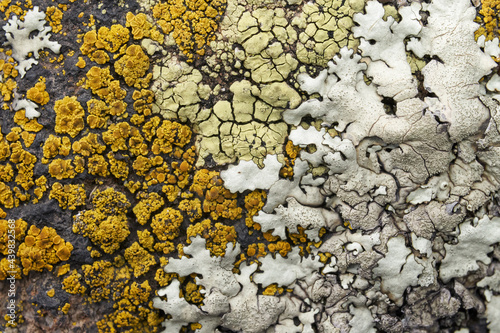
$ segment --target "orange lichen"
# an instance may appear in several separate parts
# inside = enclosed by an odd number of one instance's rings
[[[84,122],[83,118],[85,114],[85,112],[81,105],[77,100],[75,96],[70,97],[66,96],[61,100],[56,101],[55,104],[54,109],[56,113],[56,120],[55,131],[58,133],[68,133],[71,137],[75,137],[84,127]]]
[[[255,244],[250,244],[247,249],[247,253],[248,257],[253,257],[257,258],[261,257],[266,256],[267,252],[266,251],[266,245],[263,243],[253,243]]]
[[[57,264],[60,261],[65,261],[69,259],[73,247],[71,243],[64,241],[53,228],[45,227],[41,230],[32,224],[23,242],[20,246],[17,254],[21,261],[24,275],[28,275],[30,271],[38,271],[40,272],[45,268],[51,271],[53,267],[53,264]]]
[[[52,189],[49,196],[50,199],[54,199],[58,201],[59,205],[62,209],[66,209],[75,210],[77,206],[81,206],[85,204],[86,196],[85,188],[83,184],[67,184],[63,185],[57,182],[52,185]]]

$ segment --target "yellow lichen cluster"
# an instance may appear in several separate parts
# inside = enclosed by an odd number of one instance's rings
[[[56,120],[55,130],[57,133],[68,134],[72,137],[75,137],[84,127],[84,118],[85,112],[80,103],[74,95],[70,97],[66,96],[61,100],[56,101],[55,104],[54,109],[56,113]]]
[[[52,29],[52,33],[57,33],[61,32],[63,27],[62,26],[61,21],[63,17],[63,12],[58,8],[54,6],[48,6],[46,10],[46,19],[49,23]]]
[[[218,173],[219,172],[202,169],[196,172],[194,176],[190,191],[196,193],[199,197],[204,198],[203,203],[203,212],[210,213],[212,219],[216,220],[221,217],[227,219],[235,220],[241,217],[242,209],[237,203],[237,193],[232,193],[223,186],[223,182]]]
[[[156,261],[153,255],[149,254],[147,250],[145,250],[139,243],[135,242],[129,247],[125,251],[124,256],[131,268],[133,269],[134,275],[136,278],[148,272],[151,266],[156,264]]]
[[[117,61],[115,62],[114,67],[116,72],[123,77],[127,85],[136,87],[137,88],[147,88],[152,77],[152,73],[145,75],[149,68],[149,58],[143,51],[140,45],[130,45],[126,50],[125,54]]]
[[[32,224],[23,242],[20,246],[17,254],[20,259],[23,269],[24,275],[28,275],[30,271],[36,271],[40,272],[45,268],[50,271],[52,270],[54,264],[59,262],[68,260],[73,249],[73,245],[61,238],[53,228],[47,227],[43,227],[41,230]]]
[[[252,230],[249,228],[255,228],[256,230],[260,230],[260,225],[253,222],[253,216],[257,215],[257,213],[261,210],[264,205],[264,201],[267,196],[265,192],[259,190],[255,190],[248,194],[245,198],[245,207],[247,211],[245,220],[246,226],[250,229],[248,233],[252,234]]]
[[[141,192],[137,194],[136,198],[141,200],[134,206],[133,211],[137,218],[137,222],[142,225],[146,224],[150,217],[152,213],[163,207],[164,203],[163,198],[159,194],[155,193],[149,193]]]
[[[164,37],[147,19],[147,17],[144,13],[140,13],[135,15],[129,11],[126,16],[126,26],[131,28],[133,37],[135,39],[151,38],[153,40],[161,44],[163,43]]]
[[[52,189],[49,196],[50,199],[55,199],[59,202],[59,206],[63,209],[67,209],[74,210],[79,206],[85,205],[86,195],[85,189],[83,184],[67,184],[63,185],[59,182],[55,182],[52,186]]]
[[[222,16],[226,8],[226,0],[189,0],[185,1],[175,0],[168,0],[156,4],[153,9],[153,14],[162,30],[166,35],[171,33],[181,51],[187,56],[189,60],[193,59],[195,54],[201,55],[205,55],[205,47],[210,41],[214,40],[214,34],[218,27],[218,23]]]
[[[13,99],[13,90],[18,87],[15,79],[18,75],[18,71],[15,68],[16,64],[14,60],[11,56],[13,51],[9,50],[4,52],[4,50],[0,48],[0,73],[1,77],[0,82],[0,93],[2,96],[4,102],[9,102]],[[8,109],[10,104],[4,103],[2,107],[4,109]]]
[[[13,226],[14,226],[13,230],[14,234],[12,234],[12,231],[10,232],[12,224],[7,220],[2,219],[0,222],[0,253],[6,256],[9,254],[9,249],[11,249],[15,252],[16,246],[9,246],[9,239],[20,242],[24,238],[26,231],[27,227],[27,223],[22,219],[18,219],[13,222]]]
[[[154,246],[155,250],[167,254],[175,250],[175,246],[172,240],[179,236],[180,226],[183,220],[183,216],[178,210],[168,207],[158,214],[153,216],[151,226],[153,232],[159,240]]]
[[[206,245],[212,256],[224,256],[227,244],[231,241],[235,246],[236,242],[237,234],[233,226],[228,226],[218,222],[213,225],[210,219],[206,219],[198,223],[189,226],[187,230],[187,242],[191,243],[190,237],[194,237],[200,235],[206,239]]]
[[[76,269],[72,271],[70,275],[69,275],[63,280],[62,285],[62,289],[68,293],[73,294],[82,294],[88,289],[82,285],[80,280],[81,276]]]
[[[33,138],[30,133],[23,131],[21,127],[12,127],[10,131],[7,135],[0,134],[0,181],[0,202],[4,207],[8,209],[19,206],[20,202],[28,201],[32,197],[28,191],[35,185],[35,181],[33,171],[37,160],[36,156],[25,149],[22,143],[27,147],[31,144]],[[11,187],[4,182],[11,182],[14,175],[15,185]],[[11,166],[14,165],[15,169]]]
[[[492,40],[496,37],[499,37],[498,16],[500,8],[500,0],[481,0],[482,7],[479,11],[480,16],[477,16],[476,21],[481,24],[481,25],[475,33],[475,38],[477,39],[481,36],[485,36],[485,41]]]
[[[46,90],[45,78],[41,77],[40,76],[39,80],[40,81],[35,84],[35,86],[27,90],[26,97],[30,100],[38,104],[43,105],[47,104],[49,102],[50,98],[48,93]]]
[[[82,269],[84,276],[84,280],[90,292],[89,301],[94,302],[111,299],[111,297],[116,298],[120,296],[118,294],[129,281],[130,275],[127,267],[123,266],[120,268],[114,267],[113,263],[103,260],[101,261],[96,261],[91,265],[83,265]]]
[[[110,254],[115,252],[130,233],[127,220],[126,214],[130,205],[125,195],[111,188],[101,191],[96,188],[92,201],[93,209],[82,212],[74,217],[73,228],[73,232],[79,233],[88,238],[105,252]]]
[[[93,30],[89,31],[84,35],[83,44],[80,49],[83,55],[87,55],[91,60],[96,62],[99,64],[104,64],[103,59],[109,59],[109,55],[105,51],[111,52],[113,53],[118,51],[122,46],[128,42],[129,38],[129,29],[118,24],[115,24],[110,27],[112,28],[102,27],[97,32]]]

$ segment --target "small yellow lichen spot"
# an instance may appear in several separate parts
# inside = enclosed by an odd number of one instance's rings
[[[61,276],[64,275],[69,272],[70,268],[70,265],[68,264],[64,264],[66,265],[59,266],[57,272],[57,276]]]
[[[70,304],[69,303],[65,303],[65,304],[61,309],[60,307],[60,311],[61,311],[65,314],[67,314],[68,313],[70,308]]]
[[[55,291],[53,287],[51,290],[50,288],[49,292],[48,290],[46,294],[50,297],[53,297],[55,295]]]
[[[75,65],[75,66],[80,68],[82,69],[86,66],[86,62],[85,61],[82,57],[78,57],[78,61]]]

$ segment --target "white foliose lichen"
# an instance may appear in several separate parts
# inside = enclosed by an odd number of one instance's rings
[[[24,77],[26,71],[30,69],[34,64],[38,64],[39,51],[48,48],[57,54],[60,50],[61,45],[57,42],[48,40],[51,36],[50,31],[53,29],[47,24],[45,12],[40,12],[36,5],[33,9],[28,10],[23,21],[14,14],[3,27],[6,33],[7,42],[6,45],[12,46],[12,56],[18,64],[16,67],[21,77]],[[30,52],[34,58],[29,57]]]
[[[500,239],[497,202],[500,186],[500,96],[487,91],[496,92],[497,78],[487,76],[496,65],[489,55],[496,52],[491,44],[480,46],[474,41],[475,11],[469,0],[433,0],[430,4],[414,1],[398,10],[398,18],[386,17],[387,10],[379,1],[367,1],[364,13],[355,14],[353,32],[361,41],[358,53],[344,47],[315,78],[303,73],[296,78],[303,92],[321,95],[283,113],[283,120],[294,127],[287,136],[295,145],[303,148],[294,162],[292,179],[279,178],[278,156],[268,156],[261,170],[252,162],[242,163],[223,172],[223,178],[233,192],[260,188],[269,190],[264,208],[252,218],[263,230],[283,239],[303,227],[310,241],[323,241],[319,249],[310,249],[310,256],[301,257],[295,247],[286,257],[268,254],[259,258],[260,266],[242,263],[239,274],[230,273],[229,264],[220,277],[196,265],[221,265],[222,260],[210,258],[200,240],[191,255],[181,267],[171,260],[166,271],[203,274],[203,279],[196,280],[207,289],[203,311],[208,316],[219,316],[221,327],[240,332],[309,332],[313,326],[318,332],[437,331],[441,322],[457,319],[452,329],[458,331],[464,323],[458,318],[472,309],[488,320],[490,330],[498,326],[495,320],[499,309],[496,265],[491,255]],[[273,284],[294,290],[279,296],[262,296],[255,290]],[[425,64],[417,74],[408,59],[417,57]],[[222,282],[232,287],[229,293],[219,289]],[[489,288],[478,298],[477,288]],[[480,282],[473,288],[468,283],[474,280]],[[473,214],[481,217],[470,224]],[[228,262],[234,261],[230,247]],[[304,127],[311,117],[316,122]],[[258,322],[256,328],[249,325],[251,321]],[[327,260],[317,261],[316,254]],[[473,271],[474,279],[466,279]]]

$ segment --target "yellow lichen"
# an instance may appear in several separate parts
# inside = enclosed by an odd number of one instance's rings
[[[72,137],[75,137],[84,127],[84,122],[83,118],[85,114],[85,112],[81,105],[77,100],[75,96],[70,97],[66,96],[61,100],[56,101],[55,104],[54,109],[56,113],[56,119],[55,132],[60,133],[68,134]]]
[[[59,180],[61,180],[65,178],[73,178],[76,176],[76,172],[71,160],[55,159],[49,164],[49,172],[51,176]]]
[[[500,8],[500,0],[481,0],[482,7],[479,11],[480,16],[476,17],[476,22],[480,23],[481,25],[475,33],[475,39],[479,38],[479,36],[483,35],[486,37],[486,41],[492,40],[496,37],[499,37],[498,18],[498,11]]]
[[[155,215],[152,220],[151,226],[154,233],[158,238],[159,240],[163,241],[172,240],[176,238],[179,234],[179,227],[183,220],[182,214],[178,210],[168,207],[160,213]]]
[[[21,261],[24,275],[28,275],[29,271],[37,271],[41,272],[44,268],[52,270],[54,264],[59,262],[68,260],[73,249],[72,244],[63,240],[52,227],[44,227],[41,230],[32,224],[23,242],[20,246],[17,254]]]
[[[62,289],[68,293],[73,294],[84,294],[87,288],[81,284],[81,273],[80,275],[76,269],[74,270],[73,270],[71,274],[64,279],[62,285]]]
[[[42,159],[42,163],[48,163],[48,159],[51,159],[58,155],[66,156],[70,154],[71,148],[71,140],[67,137],[58,137],[51,134],[45,142],[43,148],[43,155],[44,159]]]
[[[104,177],[108,175],[109,174],[108,167],[108,163],[102,155],[94,155],[88,159],[88,170],[89,174]]]
[[[260,231],[260,225],[253,222],[253,216],[257,215],[257,213],[261,210],[264,205],[264,201],[266,198],[266,194],[264,191],[256,190],[247,195],[245,198],[245,207],[247,211],[245,221],[247,228],[253,228]]]
[[[140,200],[139,203],[134,206],[133,211],[137,218],[137,222],[142,225],[146,224],[150,217],[152,213],[163,207],[164,201],[162,197],[158,194],[153,192],[149,193],[141,192],[137,194],[136,198]]]
[[[137,88],[147,88],[152,77],[151,73],[145,76],[146,73],[149,68],[149,59],[142,49],[139,45],[130,45],[126,50],[125,55],[115,62],[114,67],[116,72],[123,77],[127,85],[136,87]]]
[[[107,155],[110,165],[110,171],[112,175],[118,179],[125,180],[128,176],[129,170],[128,166],[126,162],[122,160],[118,160],[113,152],[109,152]],[[128,156],[124,156],[124,158],[126,157]]]
[[[77,206],[81,206],[85,204],[86,196],[85,190],[83,184],[74,184],[76,185],[68,184],[62,185],[61,183],[57,182],[52,185],[52,189],[49,196],[50,199],[55,199],[59,202],[59,206],[63,209],[75,210]]]
[[[207,219],[194,225],[189,226],[187,230],[187,242],[190,243],[191,242],[190,237],[195,237],[196,235],[200,235],[206,239],[206,246],[210,251],[211,255],[218,256],[223,256],[225,253],[226,247],[229,242],[235,244],[237,236],[236,232],[233,226],[227,226],[216,222],[214,226],[210,220]]]
[[[36,83],[34,87],[28,89],[26,96],[28,99],[38,104],[43,105],[47,104],[50,100],[49,95],[46,91],[45,79],[42,77],[40,77],[39,82]]]
[[[133,268],[134,274],[136,278],[148,272],[152,265],[156,264],[156,260],[153,255],[149,254],[147,251],[136,242],[134,242],[130,247],[125,250],[125,254],[124,256],[128,263]]]
[[[191,191],[197,193],[200,197],[204,197],[203,206],[203,211],[210,214],[213,219],[216,220],[220,217],[233,220],[241,218],[242,208],[237,205],[237,194],[230,191],[223,187],[223,182],[218,173],[219,172],[202,169],[196,172],[194,176],[193,182],[190,188]]]
[[[72,147],[74,152],[83,156],[89,156],[102,153],[106,148],[106,146],[100,143],[98,138],[100,137],[94,133],[90,133],[78,141],[73,141]]]
[[[124,194],[116,191],[111,187],[103,191],[95,190],[94,196],[92,200],[93,209],[79,214],[74,217],[73,232],[80,233],[84,236],[89,238],[94,244],[99,245],[104,252],[109,254],[113,253],[120,247],[120,243],[124,241],[130,233],[127,220],[126,214],[130,205]]]
[[[226,0],[189,0],[185,1],[173,0],[168,0],[164,2],[158,2],[153,8],[153,14],[162,30],[166,35],[171,33],[181,51],[187,56],[190,62],[194,58],[194,54],[203,55],[205,52],[205,47],[209,42],[215,38],[215,32],[218,27],[218,22],[222,16],[226,8]]]
[[[126,26],[131,28],[132,32],[133,38],[137,40],[138,39],[149,38],[163,44],[163,36],[156,28],[152,26],[152,24],[148,22],[147,17],[144,13],[140,13],[135,15],[129,11],[126,16]]]
[[[54,33],[58,33],[62,30],[62,26],[61,21],[63,16],[63,12],[54,6],[51,6],[47,8],[46,13],[46,19],[49,23],[52,28],[52,32]]]
[[[12,241],[21,241],[24,237],[26,232],[27,227],[27,223],[22,219],[15,220],[0,220],[0,253],[6,256],[9,254],[15,254],[16,245]],[[8,236],[12,235],[12,232],[9,232],[9,230],[13,230],[14,234],[14,239]],[[11,240],[9,243],[9,238]],[[11,249],[11,251],[8,250]]]

